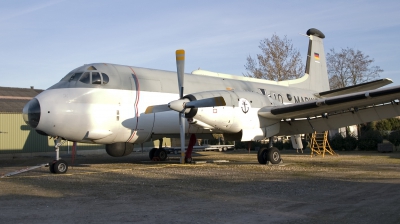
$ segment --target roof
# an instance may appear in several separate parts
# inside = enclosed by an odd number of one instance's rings
[[[4,87],[0,87],[0,113],[3,112],[17,112],[22,113],[22,110],[26,103],[37,95],[43,91],[44,90],[29,88],[24,88]]]

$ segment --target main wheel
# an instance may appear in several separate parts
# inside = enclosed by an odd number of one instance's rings
[[[66,173],[68,169],[68,165],[66,161],[62,160],[59,160],[57,161],[53,164],[54,170],[55,173],[58,174]]]
[[[149,153],[149,156],[150,160],[153,160],[155,153],[155,151],[159,148],[152,148]]]
[[[192,158],[189,158],[185,157],[185,163],[192,163]]]
[[[266,164],[267,160],[267,155],[266,157],[268,150],[267,148],[262,148],[258,150],[257,159],[260,164]]]
[[[157,149],[154,154],[154,157],[158,157],[160,160],[161,161],[165,161],[167,158],[167,153],[165,149],[161,148],[159,149]]]
[[[280,151],[275,147],[273,147],[269,149],[267,153],[267,160],[273,164],[279,164],[281,162]]]

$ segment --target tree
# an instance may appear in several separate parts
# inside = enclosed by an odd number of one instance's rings
[[[257,54],[257,59],[254,59],[250,56],[247,57],[247,63],[245,67],[248,72],[242,75],[247,77],[251,77],[255,78],[279,81],[298,78],[304,74],[304,66],[301,59],[301,56],[298,50],[293,48],[291,41],[285,35],[282,39],[275,34],[274,33],[270,39],[266,38],[266,39],[260,41],[259,47],[263,54]]]
[[[384,71],[378,66],[374,66],[370,65],[375,61],[359,50],[355,50],[351,48],[347,48],[345,49],[341,49],[341,51],[337,52],[332,48],[327,55],[327,67],[329,76],[329,80],[331,89],[336,89],[354,85],[370,81],[375,79],[379,77],[379,73]]]
[[[351,48],[347,48],[345,49],[341,49],[341,51],[337,52],[333,49],[326,55],[327,61],[327,68],[329,77],[330,89],[337,89],[359,84],[373,80],[379,77],[379,73],[384,71],[378,66],[374,66],[370,65],[375,61],[359,50],[355,50]],[[361,126],[357,125],[358,133],[360,133],[360,127]]]

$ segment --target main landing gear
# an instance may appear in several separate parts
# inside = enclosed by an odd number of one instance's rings
[[[261,164],[267,164],[269,163],[274,164],[278,164],[283,161],[282,160],[281,158],[279,149],[275,147],[273,147],[273,137],[269,137],[269,147],[267,148],[262,148],[258,150],[257,156],[258,162]]]
[[[57,138],[53,141],[55,142],[55,146],[56,156],[55,160],[51,161],[49,164],[49,169],[51,173],[60,174],[66,173],[68,169],[68,165],[67,162],[59,158],[59,147],[65,142],[59,142],[61,141]]]
[[[155,161],[164,161],[166,160],[168,156],[167,157],[167,152],[163,147],[162,149],[163,142],[163,138],[159,139],[159,148],[153,148],[150,150],[149,155],[150,160]]]
[[[149,155],[150,160],[155,161],[165,161],[167,158],[168,157],[167,152],[162,146],[163,140],[161,139],[159,139],[159,148],[153,148],[150,150]],[[185,163],[190,163],[193,161],[192,156],[192,151],[197,139],[195,135],[196,134],[191,134],[190,141],[189,139],[189,144],[186,150],[184,159]]]
[[[272,148],[262,148],[258,150],[257,156],[258,162],[261,164],[266,164],[269,162],[272,164],[278,164],[282,161],[279,150],[275,147],[270,147]]]
[[[161,148],[152,148],[149,153],[149,156],[150,160],[157,161],[165,161],[167,158],[167,153],[165,149]]]

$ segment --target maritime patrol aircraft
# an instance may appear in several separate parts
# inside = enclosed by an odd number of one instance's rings
[[[181,163],[192,161],[189,147],[193,145],[196,138],[210,138],[213,133],[223,134],[225,140],[256,141],[279,135],[291,135],[321,131],[392,117],[400,116],[400,86],[377,89],[391,83],[391,79],[383,79],[335,90],[330,90],[323,44],[324,35],[319,29],[311,28],[306,33],[309,38],[305,75],[298,79],[277,82],[199,70],[194,71],[188,75],[184,73],[185,51],[176,50],[177,72],[159,70],[105,63],[86,64],[71,71],[57,83],[33,98],[23,109],[23,117],[25,122],[41,134],[68,141],[105,144],[106,152],[113,157],[125,156],[132,152],[133,145],[167,137],[181,137]],[[259,149],[257,159],[260,164],[272,163],[277,164],[282,160],[278,148],[271,147]],[[54,173],[66,173],[68,164],[57,155],[55,160],[50,165],[50,171]],[[149,151],[150,159],[166,160],[167,154],[163,147]],[[191,134],[191,139],[187,152],[185,149],[185,137]]]

